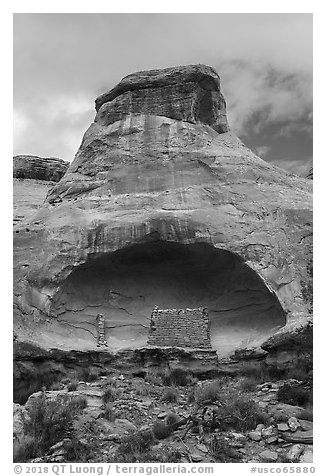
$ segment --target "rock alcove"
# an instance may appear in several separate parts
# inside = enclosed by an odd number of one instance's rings
[[[141,71],[124,77],[113,89],[96,98],[96,116],[85,134],[75,158],[62,178],[48,193],[42,206],[22,222],[18,220],[14,236],[14,295],[15,331],[19,342],[32,342],[41,348],[92,352],[96,347],[96,315],[105,315],[108,335],[108,352],[130,348],[137,349],[147,343],[151,311],[156,304],[160,309],[208,307],[211,341],[219,356],[227,355],[234,350],[259,347],[270,350],[287,336],[291,339],[296,328],[299,334],[311,317],[312,182],[288,173],[262,160],[246,147],[229,129],[218,72],[205,65],[189,65],[159,70]]]
[[[208,308],[211,341],[213,349],[217,350],[219,356],[225,356],[243,344],[260,341],[285,324],[285,314],[275,296],[269,289],[259,275],[254,271],[236,254],[205,243],[184,244],[162,241],[155,241],[130,246],[115,252],[92,257],[73,271],[64,282],[53,304],[52,312],[62,324],[78,328],[81,338],[84,331],[95,332],[95,318],[98,312],[106,317],[107,336],[111,347],[138,347],[146,344],[152,309],[156,304],[161,308],[194,308],[203,306]]]

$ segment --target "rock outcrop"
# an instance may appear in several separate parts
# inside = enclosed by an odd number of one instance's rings
[[[258,346],[290,320],[305,320],[311,312],[312,183],[266,163],[249,150],[229,129],[218,74],[208,66],[196,65],[136,73],[125,78],[112,90],[96,99],[96,118],[85,134],[78,152],[66,173],[49,193],[45,202],[26,228],[15,229],[15,305],[18,339],[34,341],[45,347],[92,349],[96,346],[95,318],[99,312],[106,317],[108,344],[110,350],[146,345],[151,311],[155,304],[165,309],[208,307],[212,347],[222,356],[247,345]]]
[[[220,91],[220,80],[218,75],[212,68],[202,65],[195,65],[186,67],[170,68],[162,70],[151,70],[132,74],[126,77],[112,90],[98,97],[95,102],[97,115],[94,121],[103,126],[107,126],[123,119],[130,114],[138,114],[167,117],[173,119],[190,123],[201,123],[210,125],[214,130],[221,133],[229,130],[226,115],[226,106],[224,98]]]
[[[41,158],[36,156],[24,155],[13,156],[13,175],[14,179],[13,184],[13,222],[14,226],[28,224],[29,220],[35,215],[36,211],[43,203],[49,191],[62,177],[68,168],[69,163],[57,158]]]
[[[63,176],[68,169],[69,163],[59,158],[45,158],[29,155],[17,155],[13,157],[13,177],[19,179],[33,179],[37,180],[58,182]]]

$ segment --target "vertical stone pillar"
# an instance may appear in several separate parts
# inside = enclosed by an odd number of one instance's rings
[[[105,320],[103,315],[102,314],[98,314],[96,318],[97,326],[98,337],[97,338],[97,346],[99,347],[103,346],[107,347],[107,342],[105,336]]]
[[[158,306],[154,306],[154,307],[151,314],[150,329],[152,331],[154,331],[156,327],[155,322],[156,318],[158,314],[158,310],[159,310]]]

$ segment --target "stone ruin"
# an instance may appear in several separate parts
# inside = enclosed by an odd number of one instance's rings
[[[97,338],[97,346],[100,347],[107,347],[107,342],[105,334],[105,319],[103,315],[102,314],[98,314],[96,318],[97,328],[98,335]]]
[[[207,308],[201,307],[194,309],[160,309],[156,305],[152,311],[148,343],[150,345],[161,347],[167,346],[195,348],[211,350],[212,348],[210,340],[209,329],[208,311]]]

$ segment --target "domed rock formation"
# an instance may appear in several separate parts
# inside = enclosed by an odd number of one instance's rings
[[[309,315],[312,218],[312,183],[264,162],[246,147],[229,129],[218,74],[203,64],[136,73],[126,77],[112,90],[96,99],[96,119],[86,132],[79,149],[65,176],[50,191],[44,204],[26,229],[19,229],[15,236],[15,302],[18,335],[47,347],[83,349],[96,349],[96,317],[99,312],[106,317],[108,347],[112,349],[144,346],[147,341],[151,311],[156,304],[160,309],[208,307],[212,346],[220,356],[227,355],[240,347],[259,345],[291,320],[301,320]]]

